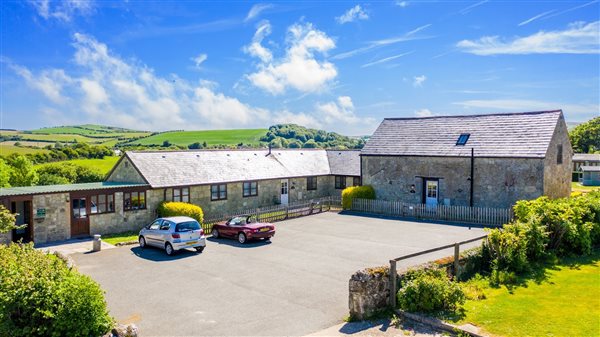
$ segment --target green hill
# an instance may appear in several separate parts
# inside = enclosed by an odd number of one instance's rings
[[[256,146],[260,144],[260,138],[266,134],[267,129],[236,129],[232,130],[215,130],[193,131],[173,131],[165,132],[128,142],[122,145],[129,146],[139,145],[146,146],[161,146],[166,141],[174,145],[186,146],[197,142],[200,143],[206,142],[208,146],[215,145],[235,145],[241,143],[248,145],[252,145]]]

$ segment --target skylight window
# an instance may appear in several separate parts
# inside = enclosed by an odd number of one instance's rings
[[[457,141],[456,145],[460,145],[464,146],[467,142],[470,136],[470,134],[466,133],[464,133],[460,135]]]

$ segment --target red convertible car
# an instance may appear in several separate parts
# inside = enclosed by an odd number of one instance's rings
[[[275,225],[268,223],[263,223],[257,222],[254,216],[248,215],[250,216],[241,216],[232,218],[223,223],[215,224],[212,229],[212,234],[213,238],[226,237],[235,238],[242,244],[252,239],[263,239],[268,240],[275,235]]]

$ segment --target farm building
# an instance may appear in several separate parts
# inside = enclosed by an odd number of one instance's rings
[[[583,174],[581,170],[582,166],[586,166],[591,167],[596,166],[600,166],[600,154],[575,153],[572,160],[573,162],[573,181],[579,182],[582,178]]]
[[[4,241],[21,239],[41,243],[97,234],[114,233],[139,229],[154,218],[157,205],[163,201],[178,201],[189,202],[201,206],[207,216],[276,204],[284,204],[327,196],[339,195],[345,187],[360,184],[360,168],[359,151],[341,151],[310,149],[288,150],[266,150],[228,150],[137,152],[128,152],[118,161],[104,182],[81,184],[4,188],[0,189],[0,202],[13,212],[19,213],[17,224],[28,224],[25,228],[14,231]]]
[[[600,186],[600,166],[581,166],[580,169],[581,175],[581,179],[580,181],[583,186]]]
[[[520,199],[532,199],[544,195],[551,197],[564,197],[569,195],[572,167],[572,152],[565,121],[561,110],[552,111],[462,116],[447,116],[416,118],[389,118],[384,120],[361,151],[361,176],[364,184],[373,186],[379,199],[400,201],[409,203],[433,205],[441,204],[479,207],[508,208]]]

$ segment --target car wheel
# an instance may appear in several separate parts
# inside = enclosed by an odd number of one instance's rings
[[[219,231],[215,228],[213,228],[212,231],[212,237],[214,238],[218,238],[220,234],[219,235]]]
[[[175,251],[174,250],[171,244],[170,243],[166,243],[165,248],[165,250],[166,254],[170,256],[174,254]]]
[[[142,247],[142,249],[146,247],[146,242],[144,237],[142,236],[140,236],[139,239],[139,245],[141,249]]]
[[[238,234],[238,242],[242,244],[244,244],[245,243],[247,238],[246,239],[246,235],[242,232]]]
[[[202,253],[205,247],[197,247],[195,248],[197,253]]]

